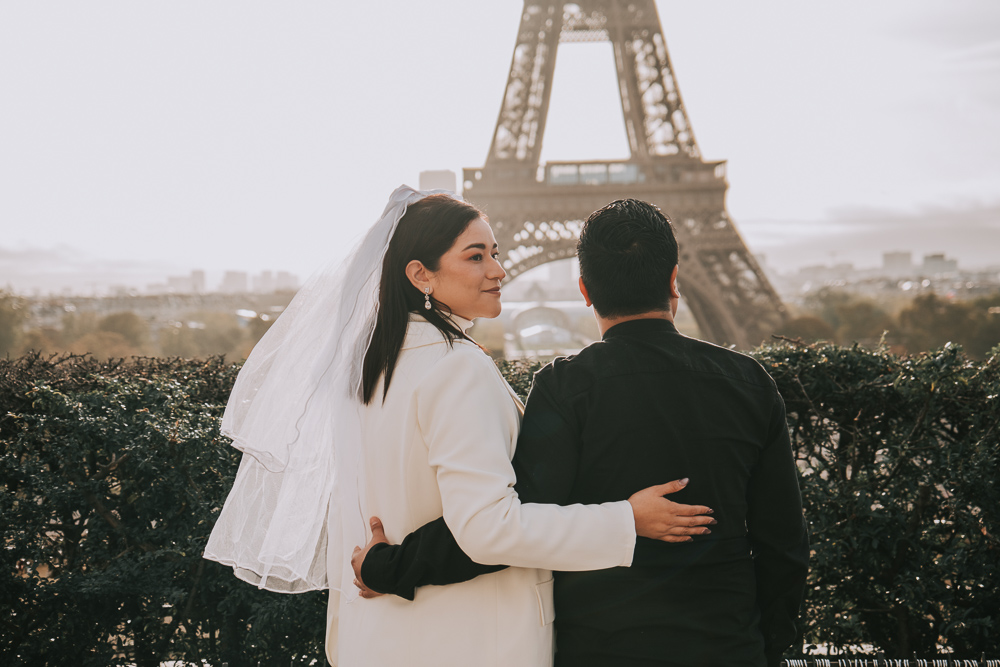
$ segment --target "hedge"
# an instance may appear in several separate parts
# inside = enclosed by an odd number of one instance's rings
[[[215,358],[204,361],[144,359],[128,364],[77,357],[45,359],[35,355],[0,363],[0,425],[3,533],[0,664],[106,666],[120,664],[156,667],[164,660],[176,658],[218,666],[323,664],[324,595],[285,596],[263,592],[235,579],[227,568],[200,558],[207,536],[235,475],[239,454],[218,433],[218,422],[238,367]]]
[[[960,657],[996,656],[1000,643],[1000,490],[997,479],[1000,469],[1000,347],[983,362],[971,362],[958,347],[948,345],[935,352],[900,358],[883,351],[825,346],[769,347],[755,354],[773,376],[784,398],[800,471],[800,482],[813,551],[805,616],[805,643],[837,647],[869,645],[891,657],[929,656],[944,650]]]
[[[286,595],[263,592],[235,579],[228,569],[199,557],[238,466],[239,455],[218,433],[218,421],[238,367],[223,360],[137,359],[127,363],[74,356],[53,358],[32,355],[0,361],[0,492],[4,547],[0,556],[0,663],[7,665],[155,666],[170,659],[217,666],[324,664],[325,594]],[[801,649],[867,647],[895,658],[952,651],[956,657],[996,653],[1000,645],[998,573],[998,396],[1000,392],[1000,348],[983,362],[972,362],[956,347],[904,358],[856,347],[784,344],[755,350],[754,354],[773,375],[786,401],[814,549]],[[520,394],[526,393],[535,364],[500,362],[501,370]]]

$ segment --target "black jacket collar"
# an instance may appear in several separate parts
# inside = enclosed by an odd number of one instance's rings
[[[645,318],[643,319],[630,320],[617,324],[605,331],[602,340],[621,335],[633,335],[657,332],[663,332],[678,333],[676,328],[672,322],[661,318]]]

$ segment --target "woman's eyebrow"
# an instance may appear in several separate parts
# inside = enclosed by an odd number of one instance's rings
[[[471,244],[464,249],[463,252],[471,249],[475,249],[486,250],[486,244],[482,243],[477,243],[475,244]],[[499,244],[494,243],[492,248],[497,248]]]

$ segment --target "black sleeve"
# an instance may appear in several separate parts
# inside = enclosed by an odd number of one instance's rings
[[[419,528],[404,538],[400,545],[377,545],[369,551],[362,565],[362,579],[369,588],[378,592],[392,594],[412,600],[417,586],[443,585],[468,581],[480,575],[505,569],[504,565],[483,565],[473,562],[459,547],[442,517]],[[544,387],[544,370],[537,375],[527,402],[513,462],[517,480],[515,487],[522,502],[564,503],[570,492],[576,468],[576,459],[572,427]]]
[[[776,392],[769,425],[768,440],[752,473],[748,491],[748,506],[747,527],[753,553],[758,603],[761,614],[760,626],[764,639],[768,665],[777,665],[784,650],[793,643],[797,635],[797,621],[804,597],[809,555],[807,530],[803,514],[797,474],[785,418],[785,409],[781,397]]]
[[[442,517],[422,526],[405,537],[400,545],[379,544],[372,547],[362,564],[362,579],[369,588],[381,593],[393,594],[413,601],[416,587],[426,585],[443,585],[471,580],[479,575],[503,570],[506,565],[484,565],[473,562],[460,548]]]

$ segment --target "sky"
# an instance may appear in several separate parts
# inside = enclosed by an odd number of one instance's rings
[[[288,270],[302,277],[342,256],[380,213],[390,192],[401,183],[417,185],[419,171],[483,166],[496,122],[523,4],[520,0],[337,2],[53,0],[0,3],[0,285],[22,290],[64,281],[143,284],[201,267],[218,276],[224,270]],[[844,261],[876,267],[883,251],[944,252],[964,266],[1000,264],[1000,3],[990,0],[846,0],[834,3],[661,0],[656,2],[683,99],[704,159],[728,161],[728,210],[749,246],[777,270]],[[627,151],[610,44],[562,44],[558,56],[542,160],[625,158]]]

